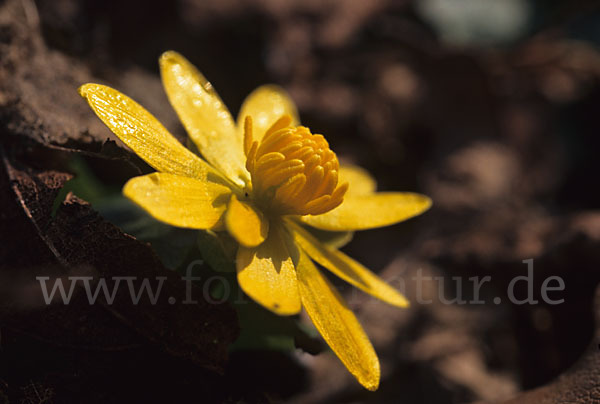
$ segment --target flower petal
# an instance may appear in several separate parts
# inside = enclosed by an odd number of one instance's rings
[[[174,226],[197,229],[209,229],[217,227],[222,224],[222,218],[231,190],[225,186],[207,181],[164,173],[154,173],[132,178],[124,185],[123,194],[138,204],[156,219]]]
[[[89,83],[79,87],[79,94],[87,100],[92,109],[114,134],[139,156],[157,171],[197,178],[206,178],[207,174],[215,171],[207,163],[186,148],[174,137],[167,130],[154,116],[136,102],[120,92],[104,85]]]
[[[362,327],[352,312],[347,306],[337,291],[318,270],[305,253],[301,252],[297,268],[298,282],[302,303],[315,326],[329,345],[349,371],[353,374],[362,385],[369,390],[373,391],[378,388],[380,376],[380,368],[377,356],[369,340]]]
[[[244,120],[247,115],[252,116],[253,128],[254,141],[260,141],[267,130],[280,118],[284,115],[289,115],[292,119],[291,125],[296,127],[299,123],[298,112],[293,101],[284,89],[275,85],[264,85],[256,89],[248,95],[243,103],[237,118],[237,126],[240,138],[243,138],[244,124]]]
[[[337,231],[353,231],[388,226],[421,214],[431,206],[431,200],[426,196],[414,193],[383,192],[365,195],[353,195],[345,196],[344,200],[340,206],[324,214],[313,216],[304,216],[300,219],[305,223],[322,230]]]
[[[339,183],[349,182],[349,187],[345,195],[361,195],[374,193],[376,189],[376,181],[367,171],[359,166],[345,164],[339,166]],[[342,247],[352,240],[354,231],[331,231],[318,229],[313,227],[307,226],[305,229],[322,243],[330,247],[337,249]]]
[[[170,102],[175,110],[191,138],[205,158],[212,164],[219,169],[235,183],[241,186],[250,177],[245,167],[245,157],[243,151],[243,137],[237,133],[232,117],[224,104],[212,86],[206,79],[192,64],[179,54],[169,50],[160,57],[160,66],[162,81]]]
[[[346,196],[351,195],[362,195],[375,193],[376,187],[376,181],[366,170],[358,166],[342,164],[339,169],[339,183],[349,182],[349,187],[346,193]]]
[[[312,259],[341,278],[367,293],[392,305],[400,307],[408,307],[409,303],[405,297],[400,293],[375,274],[359,263],[343,253],[339,251],[322,244],[308,232],[295,224],[288,222],[296,242]]]
[[[337,249],[341,248],[349,243],[353,238],[354,232],[345,231],[343,232],[328,231],[319,229],[306,225],[302,224],[302,228],[309,233],[321,243],[330,247]]]
[[[235,195],[232,195],[227,210],[225,217],[225,223],[228,231],[240,244],[246,247],[254,247],[259,245],[266,239],[269,228],[269,221],[264,217],[262,213],[249,204],[243,201],[239,201]]]
[[[291,242],[290,237],[280,224],[271,223],[269,234],[266,240],[257,247],[251,248],[240,246],[238,251],[236,263],[238,272],[237,277],[241,288],[251,298],[268,309],[280,315],[290,315],[297,314],[301,308],[301,304],[296,277],[296,272],[292,256],[297,256],[297,251]]]

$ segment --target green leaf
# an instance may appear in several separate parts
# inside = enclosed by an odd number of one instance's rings
[[[74,174],[73,178],[66,182],[58,194],[54,201],[52,209],[51,216],[55,217],[57,211],[69,192],[70,192],[92,204],[109,195],[113,194],[117,191],[105,185],[100,181],[95,176],[84,159],[78,156],[73,156],[70,160],[68,164],[70,171]]]
[[[225,232],[216,233],[210,230],[198,231],[197,244],[203,259],[212,269],[218,272],[235,272],[235,258],[238,246],[236,241]]]
[[[288,352],[298,348],[315,355],[324,349],[324,344],[316,330],[301,323],[297,317],[285,317],[276,315],[250,300],[245,295],[243,300],[233,302],[238,314],[241,330],[240,336],[230,347],[230,351],[243,350],[272,350]]]
[[[139,240],[150,243],[152,247],[166,267],[170,269],[176,269],[186,261],[189,251],[194,247],[197,234],[197,230],[177,228],[160,222],[153,218],[137,205],[120,194],[118,194],[100,200],[93,204],[94,209],[98,211],[103,217],[119,227],[125,232],[134,236]]]

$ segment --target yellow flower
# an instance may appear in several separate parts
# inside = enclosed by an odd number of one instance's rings
[[[123,188],[124,194],[159,220],[174,226],[197,229],[226,230],[239,242],[236,263],[239,286],[255,301],[279,315],[295,315],[304,307],[319,332],[348,369],[366,389],[377,390],[380,377],[379,361],[369,340],[358,321],[336,290],[317,269],[312,260],[358,288],[392,305],[405,308],[409,304],[402,295],[362,265],[330,245],[321,242],[306,226],[330,232],[348,232],[390,225],[417,215],[428,209],[431,203],[427,196],[411,193],[376,193],[374,180],[361,168],[340,166],[323,135],[312,134],[308,128],[300,126],[295,105],[280,87],[263,85],[249,95],[243,104],[236,123],[211,85],[196,68],[180,55],[170,51],[160,57],[161,77],[169,99],[190,136],[205,160],[185,148],[144,108],[117,90],[98,84],[85,84],[78,89],[99,118],[129,147],[158,172],[130,179]]]

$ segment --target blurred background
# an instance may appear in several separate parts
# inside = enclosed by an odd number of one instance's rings
[[[99,81],[117,88],[149,109],[170,130],[185,142],[185,133],[161,88],[157,60],[162,51],[173,49],[185,55],[212,83],[235,116],[245,96],[260,84],[277,83],[286,89],[297,104],[303,124],[324,135],[342,160],[366,167],[378,181],[379,190],[417,191],[432,196],[434,207],[419,218],[388,228],[357,233],[343,250],[397,286],[402,283],[413,304],[407,311],[389,307],[337,282],[371,338],[383,366],[380,391],[370,394],[357,384],[333,354],[251,349],[232,351],[215,388],[215,402],[313,402],[420,403],[502,402],[525,391],[549,384],[576,363],[594,341],[593,297],[600,275],[600,52],[600,8],[597,1],[505,0],[198,0],[154,1],[3,0],[0,4],[0,65],[5,83],[2,88],[3,127],[17,134],[20,119],[26,122],[31,113],[14,114],[20,107],[32,112],[51,135],[44,139],[54,146],[83,148],[86,141],[111,137],[74,92],[82,82]],[[70,385],[82,380],[59,376],[35,363],[36,372],[19,366],[18,377],[5,365],[6,397],[29,397],[25,386],[49,387],[57,403],[64,391],[87,402],[100,402],[96,393],[74,392]],[[119,402],[128,388],[157,389],[166,397],[176,389],[180,400],[191,403],[197,381],[190,377],[144,386],[145,377],[132,373],[132,385],[114,387],[110,374],[90,372],[85,366],[79,370],[92,390],[103,391],[104,402]],[[564,304],[515,305],[506,300],[507,287],[513,277],[527,274],[523,260],[534,258],[534,297],[539,299],[542,281],[553,274],[565,280]],[[492,277],[480,292],[485,305],[447,303],[455,297],[473,298],[468,277]],[[98,180],[110,187],[118,169],[91,162],[91,169]],[[445,281],[426,281],[418,292],[412,279],[420,275]],[[161,373],[188,366],[161,360]],[[555,402],[566,402],[559,389],[546,394]],[[527,296],[527,284],[518,283],[517,296]],[[23,159],[43,169],[45,160]],[[417,304],[417,292],[432,304]]]

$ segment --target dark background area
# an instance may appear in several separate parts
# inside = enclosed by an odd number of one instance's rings
[[[528,390],[546,386],[514,402],[597,402],[599,362],[593,308],[594,292],[600,277],[600,59],[600,9],[595,1],[473,0],[370,1],[334,0],[207,0],[150,1],[0,0],[0,187],[0,403],[95,402],[337,402],[418,403],[501,402]],[[358,233],[344,251],[398,286],[403,279],[412,307],[406,311],[390,307],[337,282],[371,338],[382,364],[382,385],[377,393],[364,392],[332,354],[241,349],[226,353],[240,331],[237,317],[229,305],[213,306],[205,302],[185,310],[165,304],[154,307],[107,306],[90,308],[83,300],[67,307],[45,307],[30,300],[35,276],[71,274],[74,267],[109,276],[127,274],[168,274],[173,293],[182,287],[149,246],[125,234],[85,203],[86,195],[69,195],[52,217],[54,199],[73,173],[72,158],[82,159],[102,186],[117,189],[126,179],[148,168],[108,139],[114,139],[75,92],[80,83],[103,82],[136,99],[185,143],[185,134],[161,88],[157,60],[169,48],[183,54],[203,72],[235,115],[245,96],[260,84],[276,83],[287,89],[297,104],[303,124],[324,135],[342,160],[365,166],[377,179],[380,190],[417,191],[431,196],[435,206],[423,216],[389,228]],[[543,280],[558,275],[565,281],[564,304],[514,305],[505,298],[508,285],[513,277],[527,274],[523,260],[534,258],[534,297],[538,299]],[[444,278],[442,297],[450,299],[461,293],[452,277],[463,279],[462,296],[469,300],[468,277],[490,276],[492,280],[482,290],[483,305],[445,304],[438,299],[440,282],[426,282],[419,293],[411,280],[418,275]],[[432,304],[416,304],[417,293],[434,300]],[[526,297],[526,285],[520,282],[515,293]]]

